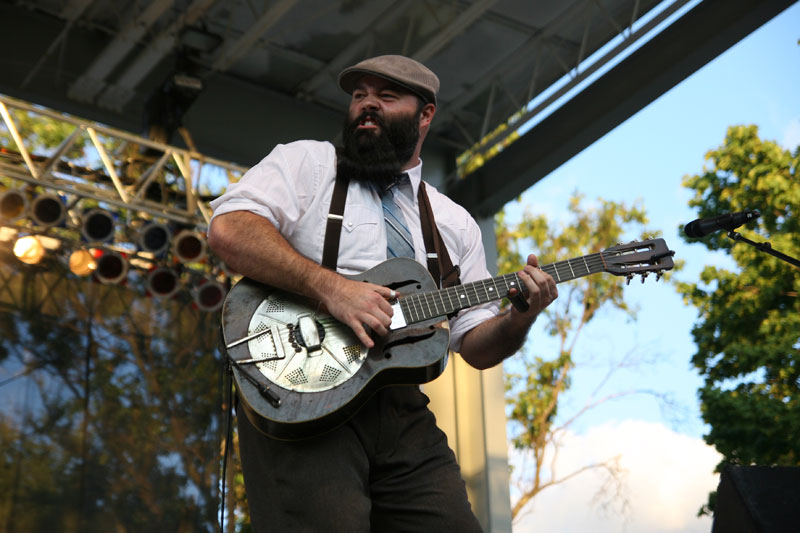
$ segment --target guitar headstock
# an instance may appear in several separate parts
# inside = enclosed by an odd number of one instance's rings
[[[605,271],[612,274],[627,277],[629,282],[635,274],[642,274],[642,282],[648,274],[655,272],[658,280],[664,271],[672,269],[674,265],[672,258],[675,252],[669,249],[663,239],[659,238],[636,242],[621,244],[605,249],[601,254]]]

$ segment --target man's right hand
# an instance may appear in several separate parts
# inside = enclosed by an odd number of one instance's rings
[[[216,217],[212,222],[208,237],[208,244],[226,264],[243,275],[260,282],[319,300],[336,319],[350,327],[361,342],[369,348],[375,346],[366,328],[381,336],[386,334],[391,323],[392,309],[388,302],[392,290],[382,286],[348,279],[313,262],[296,252],[271,223],[261,216],[245,211],[235,211]]]
[[[392,291],[385,287],[365,282],[350,280],[339,275],[331,273],[332,283],[328,284],[322,297],[322,301],[329,313],[337,319],[351,328],[362,344],[371,349],[375,343],[368,333],[367,328],[379,336],[386,335],[392,320],[393,310],[388,301]]]

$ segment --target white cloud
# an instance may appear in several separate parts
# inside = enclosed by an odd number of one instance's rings
[[[700,439],[677,433],[660,424],[635,420],[627,420],[594,427],[584,435],[571,435],[564,439],[557,462],[558,472],[563,475],[589,463],[602,461],[619,455],[625,479],[624,495],[628,503],[625,517],[619,511],[619,502],[606,512],[594,499],[605,478],[596,470],[587,472],[542,492],[534,501],[528,513],[514,525],[514,533],[541,531],[611,533],[638,533],[707,532],[712,528],[709,517],[696,518],[699,507],[706,501],[708,492],[715,489],[719,481],[713,470],[722,456]]]
[[[800,144],[800,118],[793,118],[783,131],[783,135],[782,146],[787,149],[794,151]]]

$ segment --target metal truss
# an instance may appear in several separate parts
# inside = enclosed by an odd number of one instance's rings
[[[541,31],[534,32],[527,43],[513,53],[491,73],[465,93],[443,113],[447,119],[450,113],[457,124],[463,123],[458,119],[459,110],[488,88],[489,94],[481,122],[480,136],[477,143],[462,125],[458,130],[473,147],[466,155],[484,160],[493,155],[492,150],[497,146],[514,140],[509,137],[518,135],[515,125],[519,127],[548,109],[602,69],[616,60],[627,50],[649,36],[655,28],[693,0],[675,0],[666,5],[656,14],[637,26],[640,0],[632,0],[630,7],[630,23],[624,27],[620,26],[599,0],[586,0],[567,11]],[[619,32],[614,45],[598,57],[587,59],[585,55],[590,34],[590,24],[597,23],[598,15]],[[562,67],[563,76],[560,81],[552,85],[553,89],[547,96],[529,107],[529,103],[541,92],[540,65],[547,60],[558,63]],[[526,94],[514,96],[506,87],[503,81],[510,73],[530,68],[530,83]],[[578,18],[585,20],[581,41],[578,45],[562,42],[554,38],[559,29]],[[510,108],[508,103],[500,104],[497,100],[498,94],[505,96],[511,107],[520,110],[506,120],[505,126],[489,131],[498,107]],[[532,54],[535,58],[533,65],[529,68],[527,60]]]
[[[197,307],[211,312],[219,307],[232,275],[218,258],[208,254],[204,235],[212,214],[207,202],[230,182],[238,179],[246,168],[122,132],[9,98],[0,96],[0,262],[19,274],[25,283],[11,282],[10,274],[0,274],[0,300],[18,309],[59,309],[52,296],[58,286],[88,287],[81,277],[91,275],[107,293],[112,286],[122,282],[167,301],[180,292],[193,295]],[[24,238],[32,238],[41,244],[42,250],[38,258],[28,262],[25,252],[10,251]],[[36,209],[47,202],[58,207],[58,216],[48,222]],[[88,221],[99,213],[101,237],[93,238],[94,228]],[[201,303],[200,293],[213,294],[213,305]],[[78,252],[84,254],[81,269],[72,263]],[[147,235],[159,234],[163,242],[154,246]],[[31,276],[41,279],[35,284],[29,283]],[[75,290],[58,290],[59,294],[70,294]]]
[[[213,177],[224,184],[241,176],[247,168],[205,156],[198,153],[159,143],[121,131],[105,127],[0,95],[0,113],[12,143],[0,149],[0,176],[23,182],[30,187],[53,190],[67,196],[71,205],[89,198],[101,205],[125,210],[151,218],[175,222],[185,227],[206,231],[212,213],[208,205]],[[26,115],[50,119],[58,130],[69,132],[55,149],[46,149],[35,132],[21,130],[20,121]],[[205,196],[199,192],[200,185],[206,187]],[[203,184],[204,175],[208,175],[208,183]]]

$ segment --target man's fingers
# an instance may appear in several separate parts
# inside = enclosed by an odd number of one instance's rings
[[[349,325],[361,343],[361,344],[365,345],[368,349],[374,347],[374,341],[370,337],[361,323],[355,322]]]
[[[523,274],[522,279],[526,286],[529,292],[528,299],[535,312],[539,312],[553,301],[554,301],[558,294],[555,282],[552,277],[537,267],[527,264],[521,273]]]

